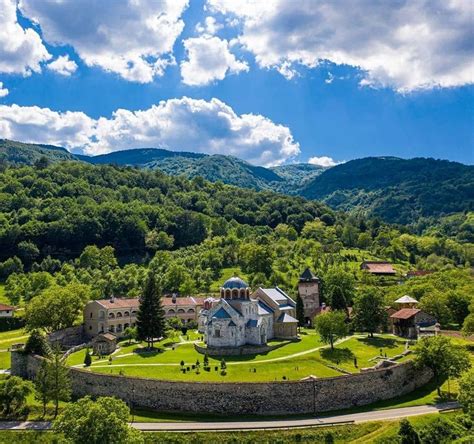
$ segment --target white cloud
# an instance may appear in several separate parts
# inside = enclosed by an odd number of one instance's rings
[[[9,90],[8,89],[3,87],[3,82],[0,82],[0,98],[3,97],[7,96],[9,94]]]
[[[316,157],[317,156],[309,158],[308,163],[310,164],[319,166],[324,167],[331,167],[341,163],[336,161],[330,157],[326,156]]]
[[[223,80],[228,73],[238,73],[242,71],[248,71],[248,66],[246,62],[240,61],[229,51],[229,44],[226,40],[222,40],[217,37],[204,35],[200,37],[186,39],[183,43],[186,50],[187,59],[181,63],[181,72],[183,83],[194,86],[201,85],[205,85],[216,80]]]
[[[59,74],[65,76],[69,76],[77,70],[77,64],[72,60],[70,60],[68,55],[60,56],[56,59],[48,64],[47,68],[58,73]]]
[[[283,0],[252,1],[208,0],[209,11],[216,13],[222,13],[240,19],[243,29],[238,41],[248,50],[253,53],[260,67],[277,69],[289,79],[294,75],[293,66],[301,64],[311,68],[326,60],[339,64],[346,64],[362,69],[364,76],[361,85],[387,86],[402,92],[437,87],[454,87],[473,83],[474,59],[472,2],[461,0],[402,0],[394,2],[376,2],[369,0],[336,1],[332,0],[290,2]]]
[[[182,31],[184,26],[181,16],[188,4],[188,0],[140,0],[118,1],[112,0],[50,1],[22,0],[20,6],[22,12],[40,25],[45,41],[58,45],[71,45],[88,66],[97,66],[105,70],[113,72],[128,80],[143,83],[151,82],[155,76],[162,76],[167,65],[174,63],[172,53],[174,43]]]
[[[29,75],[33,72],[41,72],[41,63],[48,60],[51,56],[43,44],[39,35],[32,29],[23,29],[18,22],[17,17],[17,0],[0,0],[0,72],[12,74],[16,74]]]
[[[238,115],[229,106],[217,99],[206,101],[184,97],[180,99],[169,99],[142,111],[116,110],[110,119],[103,117],[95,120],[80,112],[69,112],[61,113],[38,107],[4,106],[0,105],[0,134],[6,138],[30,142],[55,144],[70,148],[80,148],[89,154],[97,154],[129,148],[140,147],[159,147],[177,151],[189,151],[216,154],[234,155],[255,164],[270,166],[280,164],[300,154],[299,144],[295,142],[289,128],[275,123],[261,115],[247,114]]]
[[[206,17],[203,24],[199,23],[196,26],[196,31],[200,34],[215,35],[219,30],[223,28],[222,24],[217,22],[217,21],[214,17],[210,16],[209,16],[207,17]]]
[[[67,148],[72,148],[85,145],[89,143],[94,133],[95,125],[95,121],[81,112],[67,112],[61,113],[53,111],[47,108],[41,108],[36,106],[26,107],[15,105],[10,106],[4,105],[0,105],[0,133],[3,138],[18,140],[25,142],[53,144],[63,146]]]

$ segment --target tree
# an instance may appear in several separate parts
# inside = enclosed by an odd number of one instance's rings
[[[447,304],[446,297],[441,291],[435,291],[431,293],[426,295],[421,298],[419,308],[434,316],[441,325],[447,325],[451,320],[451,313]]]
[[[418,344],[415,350],[416,354],[415,363],[420,367],[426,366],[433,371],[434,376],[437,387],[438,396],[441,396],[441,383],[443,378],[458,377],[466,370],[470,367],[469,353],[464,348],[453,346],[451,340],[443,336],[435,336],[421,339]]]
[[[463,324],[463,328],[462,330],[464,335],[470,335],[474,333],[474,313],[470,313],[465,319]]]
[[[315,327],[323,342],[330,344],[332,351],[334,348],[334,343],[338,338],[342,338],[348,334],[348,327],[346,323],[346,314],[341,311],[333,311],[317,316],[315,319]]]
[[[76,402],[67,405],[54,423],[54,430],[63,434],[69,442],[76,444],[97,444],[110,443],[139,444],[144,442],[142,433],[128,425],[128,420],[130,411],[125,402],[112,397],[100,397],[94,402],[88,395]]]
[[[92,358],[89,350],[87,347],[84,360],[84,364],[87,368],[88,367],[92,364]]]
[[[82,284],[72,283],[62,287],[55,285],[46,289],[27,304],[25,312],[25,318],[27,329],[43,329],[49,332],[54,331],[72,326],[82,311],[86,301],[90,299],[90,287]]]
[[[46,365],[47,376],[50,382],[50,388],[49,395],[55,406],[54,414],[54,418],[58,416],[59,401],[69,401],[71,394],[71,383],[69,374],[69,370],[65,365],[61,358],[60,350],[55,350],[52,360],[48,362],[47,367]]]
[[[350,272],[346,271],[340,266],[332,266],[324,276],[323,283],[324,294],[329,305],[335,310],[342,309],[346,310],[352,303],[355,291],[355,282],[354,277]]]
[[[296,315],[298,322],[298,327],[301,327],[305,325],[305,321],[304,304],[302,299],[300,295],[298,293],[296,300]]]
[[[46,408],[47,404],[51,401],[52,387],[52,383],[51,374],[48,368],[48,360],[43,360],[34,380],[35,390],[35,399],[41,402],[43,409],[43,418],[46,414]]]
[[[354,298],[354,316],[356,328],[369,333],[371,338],[373,337],[373,333],[377,331],[380,327],[386,323],[387,317],[387,313],[385,310],[384,298],[378,290],[374,288],[368,288]]]
[[[399,439],[400,444],[419,444],[420,440],[418,435],[416,431],[411,424],[407,419],[400,420],[400,427],[398,433]]]
[[[128,344],[130,345],[132,340],[136,340],[137,336],[137,328],[135,327],[127,327],[124,331],[124,337],[128,339],[129,340]]]
[[[25,353],[30,354],[35,354],[40,356],[47,357],[51,355],[51,349],[44,335],[38,330],[34,329],[30,334],[25,345],[24,349]]]
[[[140,299],[139,309],[137,315],[137,328],[138,338],[148,342],[148,348],[152,348],[154,343],[154,339],[162,337],[165,332],[166,326],[165,322],[164,311],[161,305],[161,291],[152,272],[149,272],[142,297]]]
[[[459,390],[458,401],[462,406],[464,411],[470,415],[474,420],[474,370],[472,369],[465,373],[459,382]]]
[[[23,414],[27,396],[32,392],[33,388],[31,382],[23,380],[22,378],[15,376],[11,376],[6,379],[0,381],[0,404],[2,408],[2,412],[6,417]]]

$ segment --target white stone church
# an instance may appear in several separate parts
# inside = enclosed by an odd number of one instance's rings
[[[226,281],[220,290],[220,299],[207,302],[200,314],[200,325],[204,333],[206,345],[210,347],[239,347],[245,345],[265,345],[269,339],[275,338],[292,339],[297,337],[296,303],[278,287],[269,289],[259,288],[251,294],[249,286],[241,279],[237,277],[232,277]]]

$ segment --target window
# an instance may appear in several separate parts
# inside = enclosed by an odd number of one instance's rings
[[[219,329],[216,329],[214,332],[214,336],[217,337],[221,337],[221,336],[220,332],[221,333]]]
[[[92,330],[92,326],[89,326],[89,330]]]
[[[92,319],[93,315],[92,311],[90,314],[90,319]]]

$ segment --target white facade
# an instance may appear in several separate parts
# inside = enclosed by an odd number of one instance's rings
[[[275,338],[276,322],[285,326],[276,330],[285,332],[286,337],[296,337],[297,320],[293,318],[295,306],[294,301],[279,289],[258,289],[254,297],[250,297],[250,290],[247,284],[237,277],[227,280],[221,289],[221,298],[213,304],[205,305],[205,309],[201,313],[200,325],[205,335],[205,343],[211,347],[237,347],[245,345],[265,345],[269,339]],[[267,294],[273,295],[275,292],[279,297],[269,298]],[[280,303],[272,299],[279,299]]]

